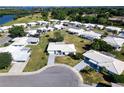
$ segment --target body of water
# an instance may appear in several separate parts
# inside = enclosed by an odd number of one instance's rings
[[[4,15],[0,17],[0,25],[2,25],[13,20],[14,20],[14,19],[16,15]]]

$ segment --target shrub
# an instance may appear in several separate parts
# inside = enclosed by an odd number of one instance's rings
[[[9,45],[9,43],[5,43],[4,46],[5,47]]]
[[[76,53],[76,55],[75,55],[72,53],[70,53],[69,56],[74,59],[77,60],[84,58],[82,57],[84,56],[80,53]]]
[[[9,29],[9,32],[12,37],[18,37],[25,36],[27,34],[24,32],[24,28],[21,26],[13,26],[13,27]]]
[[[91,48],[95,50],[102,51],[109,52],[113,51],[113,47],[105,42],[105,41],[97,39],[96,38],[92,44],[91,43]]]
[[[109,76],[113,82],[118,83],[124,83],[124,75],[122,75],[110,74]]]
[[[11,54],[7,52],[3,53],[0,53],[0,69],[3,69],[9,66],[10,66],[12,59]]]

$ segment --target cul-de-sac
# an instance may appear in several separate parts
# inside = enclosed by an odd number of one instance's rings
[[[0,87],[123,87],[124,85],[124,7],[0,7]]]

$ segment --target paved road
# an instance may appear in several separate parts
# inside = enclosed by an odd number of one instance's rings
[[[55,63],[55,59],[56,55],[52,54],[49,54],[48,61],[47,65],[53,65]]]
[[[11,38],[7,36],[0,38],[0,45],[4,45],[4,44],[9,42],[12,38]]]
[[[80,85],[84,82],[83,81],[79,73],[74,69],[68,66],[64,65],[57,65],[57,64],[52,66],[46,67],[44,68],[37,72],[37,74],[35,71],[35,74],[28,74],[16,75],[12,76],[14,75],[4,76],[0,76],[0,87],[75,87],[82,86]]]
[[[13,65],[9,71],[8,73],[19,73],[23,72],[23,71],[25,67],[28,62],[15,62],[17,63],[13,63]]]
[[[79,71],[83,69],[87,66],[88,66],[85,62],[84,64],[84,60],[83,60],[75,66],[72,68],[74,68]]]

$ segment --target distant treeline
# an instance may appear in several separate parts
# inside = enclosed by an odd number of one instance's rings
[[[124,16],[124,7],[33,7],[33,8],[29,10],[17,9],[0,9],[0,16],[8,14],[15,14],[17,15],[15,19],[25,16],[29,14],[41,13],[42,16],[44,20],[48,20],[46,19],[50,18],[63,20],[66,19],[74,21],[84,22],[89,23],[97,23],[107,25],[114,25],[123,26],[124,24],[124,23],[119,23],[113,22],[107,19],[111,18],[109,17],[120,16]]]
[[[40,11],[46,15],[44,16],[49,15],[46,13],[51,12],[51,18],[63,20],[63,19],[67,19],[69,20],[82,22],[91,23],[97,23],[107,25],[117,25],[121,26],[124,24],[122,23],[118,23],[112,22],[108,20],[109,17],[118,16],[124,16],[124,7],[56,7],[52,8],[42,8],[34,9],[34,10]]]

